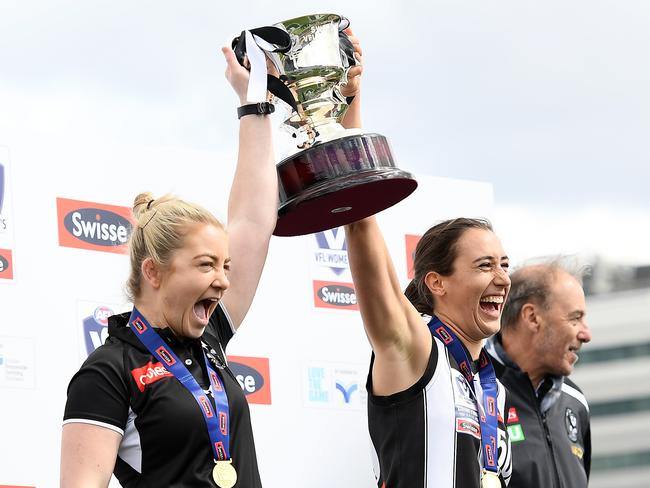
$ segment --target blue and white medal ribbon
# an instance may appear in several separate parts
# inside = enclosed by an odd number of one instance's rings
[[[231,488],[236,482],[236,475],[229,452],[230,422],[228,401],[224,384],[210,364],[203,351],[203,356],[210,381],[215,401],[216,412],[212,407],[208,397],[195,379],[171,348],[167,346],[142,314],[134,307],[129,320],[129,324],[136,337],[147,349],[193,396],[199,406],[207,427],[214,458],[216,465],[213,470],[213,477],[218,486],[222,488]]]
[[[486,352],[482,349],[479,358],[479,375],[481,387],[483,391],[483,405],[478,405],[481,435],[481,440],[483,456],[483,468],[481,482],[482,487],[501,487],[498,477],[498,430],[497,383],[496,374]],[[428,325],[430,331],[442,341],[453,356],[473,392],[474,390],[474,380],[471,368],[472,361],[462,343],[451,330],[434,315]]]

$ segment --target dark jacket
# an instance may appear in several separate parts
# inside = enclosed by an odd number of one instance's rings
[[[505,420],[512,445],[513,473],[508,488],[587,488],[591,458],[591,446],[589,409],[585,397],[577,386],[567,378],[547,376],[535,391],[529,377],[505,354],[498,334],[488,342],[487,350],[491,355],[497,376],[507,389],[510,407]]]

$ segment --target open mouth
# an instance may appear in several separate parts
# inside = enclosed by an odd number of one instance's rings
[[[479,305],[482,311],[488,315],[494,318],[498,318],[500,314],[503,304],[505,298],[501,295],[492,295],[480,298]]]
[[[197,301],[193,308],[196,318],[202,323],[207,325],[211,312],[211,310],[214,304],[218,303],[218,298],[208,298]]]

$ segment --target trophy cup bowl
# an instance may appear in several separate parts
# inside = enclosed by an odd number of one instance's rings
[[[274,236],[292,236],[313,233],[347,224],[380,212],[405,198],[417,188],[417,182],[410,173],[397,169],[387,138],[377,133],[363,133],[358,129],[344,129],[341,123],[351,101],[341,94],[341,89],[347,82],[348,71],[355,63],[352,45],[343,31],[349,24],[348,20],[336,14],[314,14],[279,22],[273,26],[289,34],[290,41],[285,49],[265,52],[274,73],[288,90],[283,98],[292,107],[282,126],[294,142],[294,153],[283,159],[277,166],[280,204]]]

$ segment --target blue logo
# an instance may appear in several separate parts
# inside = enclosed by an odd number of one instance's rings
[[[1,367],[4,363],[4,358],[1,354],[0,356],[0,365]]]
[[[329,400],[329,395],[327,390],[322,383],[325,381],[325,369],[318,367],[312,367],[308,369],[308,381],[309,387],[308,397],[311,402],[327,403]]]
[[[343,396],[344,403],[350,403],[351,397],[354,392],[358,390],[358,384],[356,383],[351,384],[347,389],[343,384],[337,381],[336,384],[336,389],[340,391]]]
[[[114,314],[110,308],[103,306],[101,306],[96,308],[92,316],[86,317],[83,321],[84,334],[86,351],[89,356],[91,353],[105,342],[108,336],[108,317]]]
[[[339,275],[349,268],[347,250],[347,245],[345,239],[345,231],[341,227],[316,233],[315,236],[319,249],[314,252],[315,263],[319,265],[330,268],[335,274]]]

